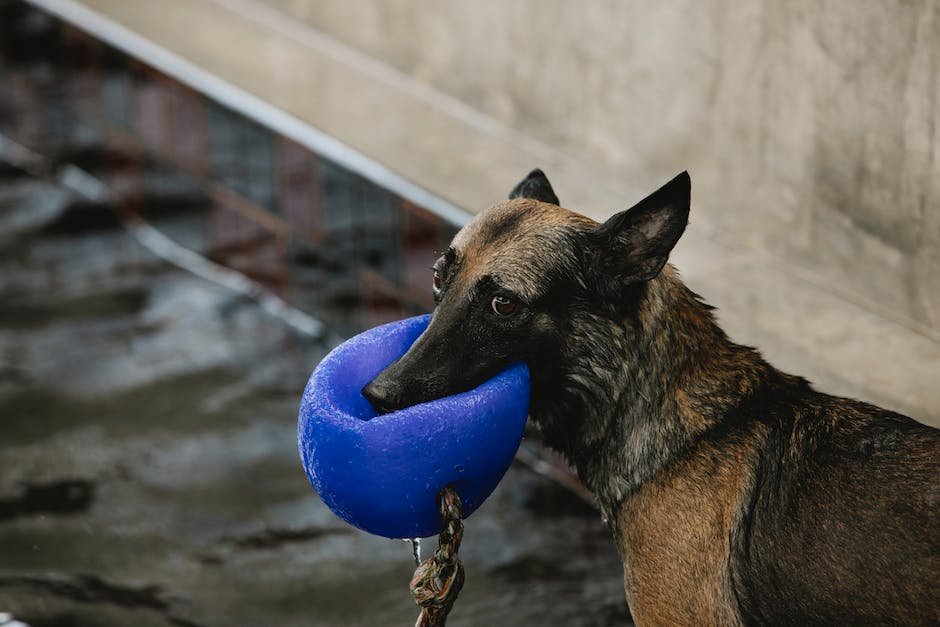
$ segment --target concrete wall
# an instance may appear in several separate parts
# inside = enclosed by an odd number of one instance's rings
[[[652,188],[682,169],[690,169],[694,183],[694,223],[723,239],[748,246],[815,275],[849,297],[935,339],[940,335],[940,2],[933,0],[730,1],[676,0],[657,2],[526,0],[467,2],[456,0],[266,0],[267,4],[294,15],[318,29],[448,93],[504,123],[596,167],[603,176],[627,178],[638,187]]]

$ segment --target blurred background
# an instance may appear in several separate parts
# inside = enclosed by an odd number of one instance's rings
[[[689,284],[712,304],[733,339],[760,347],[776,366],[805,375],[825,390],[865,399],[940,426],[940,6],[932,0],[799,2],[513,2],[266,0],[0,0],[0,625],[362,625],[411,624],[416,614],[407,586],[413,567],[408,544],[363,535],[332,516],[308,485],[295,450],[296,413],[305,378],[328,349],[360,330],[432,308],[429,266],[467,217],[500,199],[534,166],[546,171],[564,205],[599,219],[627,207],[683,169],[693,176],[692,225],[671,258]],[[468,522],[461,552],[469,576],[450,624],[628,625],[619,561],[607,529],[576,482],[531,433],[502,485]]]

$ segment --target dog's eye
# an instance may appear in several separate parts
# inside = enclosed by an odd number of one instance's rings
[[[438,270],[434,270],[432,282],[434,292],[437,293],[442,289],[443,283],[441,275]]]
[[[495,313],[501,316],[508,316],[513,314],[517,308],[517,303],[508,297],[500,295],[496,295],[491,302],[491,307]]]

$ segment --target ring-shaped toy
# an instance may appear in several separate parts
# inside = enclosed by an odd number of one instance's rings
[[[437,493],[451,485],[461,497],[464,517],[469,516],[491,493],[511,463],[521,441],[529,404],[529,371],[523,363],[512,366],[471,390],[379,416],[360,391],[383,369],[402,356],[430,323],[428,314],[380,326],[349,339],[329,353],[314,370],[304,392],[298,419],[298,442],[302,463],[315,490],[335,514],[364,531],[391,538],[427,537],[439,533],[441,525],[437,508]]]

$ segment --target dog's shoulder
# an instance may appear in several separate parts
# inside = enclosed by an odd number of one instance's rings
[[[733,529],[739,528],[754,489],[759,460],[772,430],[760,421],[741,421],[702,435],[650,481],[645,483],[623,500],[618,511],[616,536],[625,567],[625,586],[631,610],[637,623],[664,624],[742,624],[729,565],[733,550]]]

